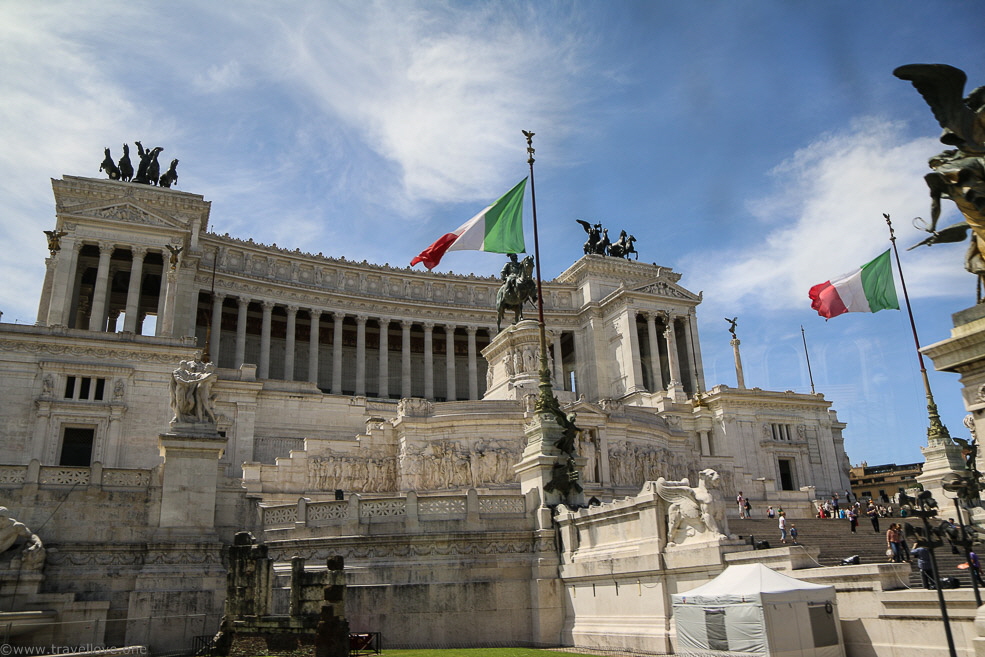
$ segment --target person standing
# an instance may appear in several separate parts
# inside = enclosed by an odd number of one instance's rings
[[[775,512],[772,506],[770,505],[767,510],[767,518],[771,519],[775,518]]]
[[[736,498],[736,502],[738,507],[740,519],[746,519],[746,507],[745,505],[746,501],[743,495],[743,491],[739,491]]]
[[[901,530],[900,525],[896,523],[892,523],[888,529],[886,534],[888,555],[891,562],[898,563],[903,561],[901,537]]]
[[[744,502],[744,506],[746,517],[747,518],[751,518],[751,505],[749,500],[745,498]]]
[[[879,515],[877,507],[870,500],[870,502],[867,508],[867,514],[870,519],[873,529],[875,533],[880,533],[879,522]]]
[[[925,589],[934,589],[936,586],[933,580],[933,574],[930,553],[926,546],[925,542],[918,540],[911,554],[917,559],[917,563],[921,576],[922,583]]]
[[[852,506],[849,510],[848,517],[850,521],[851,534],[856,534],[858,525],[858,513],[856,507]]]
[[[798,544],[797,538],[798,536],[798,531],[795,524],[791,523],[789,531],[790,536],[793,544],[796,545]]]
[[[980,563],[976,553],[973,551],[969,551],[968,556],[969,562],[969,570],[971,571],[971,575],[980,587],[985,587],[985,582],[982,578],[981,573]]]
[[[785,544],[787,536],[787,524],[785,514],[782,510],[779,514],[778,527],[780,531],[781,535],[781,543]]]

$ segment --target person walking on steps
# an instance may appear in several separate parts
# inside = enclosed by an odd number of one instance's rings
[[[798,538],[798,531],[795,524],[791,523],[789,531],[790,536],[793,544],[798,546],[797,536]]]
[[[851,507],[849,510],[848,515],[850,522],[851,533],[856,535],[858,524],[858,513],[855,507]]]
[[[740,519],[746,519],[746,501],[741,490],[736,497],[736,502],[738,507]]]
[[[779,514],[778,527],[780,531],[781,535],[781,543],[785,544],[787,536],[787,523],[785,513],[781,511]]]
[[[880,533],[879,522],[879,515],[878,510],[874,504],[870,500],[867,510],[867,514],[870,519],[873,529],[875,533]]]
[[[921,577],[922,583],[925,589],[932,589],[936,588],[933,577],[930,553],[926,546],[926,543],[922,541],[917,541],[916,546],[911,552],[912,556],[916,558]]]

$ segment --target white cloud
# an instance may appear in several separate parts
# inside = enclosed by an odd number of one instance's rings
[[[888,229],[882,213],[892,216],[911,297],[951,294],[971,279],[962,269],[963,245],[942,245],[906,253],[905,249],[925,237],[910,225],[913,217],[929,212],[929,196],[923,180],[928,156],[943,149],[933,138],[904,141],[901,125],[869,117],[855,122],[846,131],[823,136],[774,168],[777,188],[749,205],[748,211],[759,221],[752,224],[761,234],[721,251],[690,254],[680,269],[689,272],[689,288],[707,290],[705,307],[735,307],[740,304],[769,311],[804,306],[810,286],[859,267],[890,246]],[[941,225],[948,225],[949,218],[942,216]]]

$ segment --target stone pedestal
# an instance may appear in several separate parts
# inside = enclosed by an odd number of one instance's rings
[[[572,491],[566,496],[555,490],[547,490],[548,484],[555,478],[555,467],[559,464],[563,465],[568,457],[555,446],[556,442],[563,437],[563,431],[552,413],[546,412],[534,413],[531,422],[524,426],[527,443],[519,463],[513,466],[520,482],[522,492],[528,496],[533,491],[537,491],[541,505],[552,506],[563,503],[569,506],[581,506],[585,504],[583,493]],[[587,459],[577,455],[574,459],[574,465],[578,472],[582,472]]]
[[[481,353],[488,363],[487,386],[483,399],[498,399],[521,400],[527,395],[538,394],[540,357],[538,323],[533,320],[522,320],[516,324],[508,327],[495,336],[489,345]],[[553,366],[549,363],[549,370],[553,371]]]
[[[954,372],[961,375],[963,401],[967,410],[971,413],[970,429],[973,435],[985,440],[985,305],[978,305],[952,315],[953,325],[950,338],[923,348],[922,352],[932,359],[936,370]],[[917,479],[927,490],[931,490],[935,499],[943,509],[947,503],[947,498],[954,494],[945,495],[941,489],[940,482],[943,476],[952,472],[963,473],[968,471],[960,447],[949,439],[933,441],[922,450],[926,460],[922,473]],[[978,469],[982,469],[982,456],[979,452]]]
[[[173,529],[173,532],[188,534],[213,534],[219,466],[218,462],[224,451],[227,440],[218,434],[212,424],[190,424],[174,423],[171,431],[160,435],[159,440],[160,455],[164,458],[161,507],[159,526],[163,529]]]

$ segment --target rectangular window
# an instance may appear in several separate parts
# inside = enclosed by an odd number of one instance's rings
[[[830,602],[826,604],[814,605],[809,606],[809,615],[811,624],[813,643],[814,647],[823,647],[827,646],[838,645],[838,634],[836,624],[834,618],[833,609],[829,611]]]
[[[66,379],[66,384],[65,389],[64,398],[69,399],[73,399],[75,390],[76,377],[72,376],[68,376]]]
[[[705,609],[705,623],[709,649],[715,651],[728,651],[729,649],[726,627],[725,609],[721,608],[715,609]]]
[[[99,401],[103,400],[104,397],[105,379],[99,377],[96,381],[95,389],[94,400]]]
[[[64,430],[59,465],[68,466],[82,467],[91,465],[92,453],[95,429],[91,428],[66,427]]]
[[[82,377],[80,381],[80,389],[78,399],[84,400],[88,400],[90,391],[91,381],[90,377]]]

